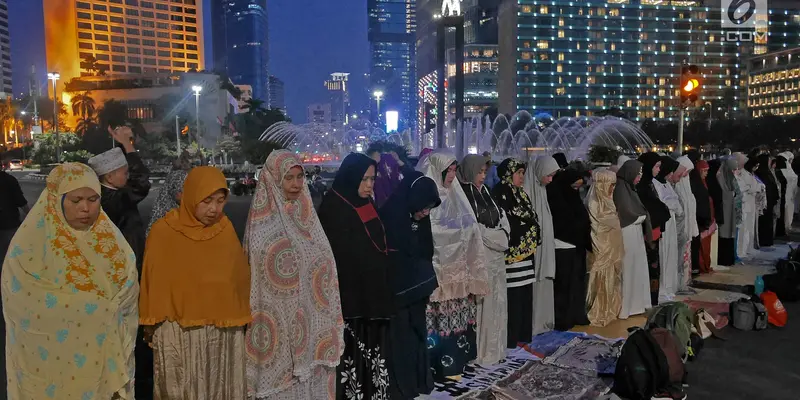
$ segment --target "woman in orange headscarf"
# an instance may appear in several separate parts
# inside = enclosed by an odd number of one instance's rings
[[[230,221],[222,211],[229,194],[224,175],[215,167],[199,167],[192,170],[186,178],[180,207],[173,210],[153,225],[147,240],[141,285],[140,308],[140,324],[151,332],[154,351],[154,399],[171,399],[224,400],[246,398],[246,386],[245,327],[251,320],[249,301],[250,285],[250,269],[243,249]]]

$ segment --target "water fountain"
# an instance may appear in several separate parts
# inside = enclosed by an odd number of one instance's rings
[[[526,111],[520,111],[509,119],[501,114],[492,122],[489,117],[470,119],[448,127],[445,139],[448,147],[455,147],[457,136],[463,135],[463,154],[481,154],[488,151],[497,162],[509,157],[525,159],[535,155],[565,153],[568,159],[587,159],[587,155],[592,146],[603,146],[613,148],[630,155],[636,155],[653,149],[653,143],[641,129],[631,121],[615,117],[567,117],[556,119],[545,113],[532,115]],[[305,163],[337,165],[348,153],[365,151],[371,142],[381,140],[403,146],[413,155],[418,153],[422,148],[434,146],[435,132],[417,135],[407,131],[388,135],[365,120],[357,120],[347,126],[326,124],[303,124],[299,125],[283,122],[273,125],[262,134],[261,139],[277,142],[303,156]]]

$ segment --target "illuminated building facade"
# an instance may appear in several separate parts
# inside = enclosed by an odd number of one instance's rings
[[[787,50],[763,54],[752,58],[748,62],[748,109],[750,117],[758,117],[768,114],[780,116],[792,115],[800,113],[800,47]]]
[[[464,18],[464,41],[465,45],[464,72],[465,81],[464,102],[464,118],[479,117],[487,108],[497,106],[498,94],[496,86],[498,75],[498,11],[501,0],[460,0],[460,11]],[[436,96],[430,97],[429,92],[435,93],[437,60],[437,27],[443,11],[444,0],[417,0],[417,68],[419,79],[417,85],[418,106],[417,115],[420,124],[425,119],[426,109],[436,105]],[[447,29],[446,46],[446,54],[447,86],[453,87],[455,72],[455,29]],[[451,91],[446,94],[448,113],[444,120],[451,121],[455,115],[455,93]],[[446,12],[450,14],[449,3]]]
[[[382,113],[388,110],[398,111],[400,116],[400,130],[415,126],[416,98],[415,93],[416,71],[415,65],[416,53],[415,43],[416,25],[416,7],[415,0],[368,0],[368,39],[370,43],[370,79],[369,86],[370,92],[378,90],[384,93],[380,103]],[[377,101],[371,101],[372,110],[377,111]]]
[[[350,101],[348,87],[348,81],[349,73],[331,73],[331,79],[325,81],[325,86],[328,91],[331,107],[331,113],[332,123],[345,124],[349,122]]]
[[[11,57],[8,11],[8,4],[7,0],[0,0],[0,87],[0,98],[11,96],[13,92],[12,87],[12,72]]]
[[[80,63],[90,56],[96,60],[96,68],[109,75],[185,72],[205,69],[203,38],[203,0],[43,0],[47,66],[48,72],[58,72],[62,76],[58,84],[63,85],[73,78],[85,75],[95,75],[100,72]]]
[[[751,36],[752,42],[729,40],[730,36],[721,27],[719,3],[687,0],[613,0],[580,2],[565,0],[517,0],[504,3],[500,12],[500,112],[512,114],[520,110],[560,117],[595,114],[616,107],[635,120],[650,118],[670,120],[678,116],[679,77],[682,60],[700,66],[704,79],[701,101],[713,108],[715,118],[742,116],[745,112],[747,75],[745,60],[752,55],[797,46],[800,42],[800,17],[797,12],[774,7],[791,5],[781,0],[770,1],[768,32],[764,29]],[[707,3],[716,3],[716,7],[707,7]]]
[[[253,87],[253,97],[263,101],[269,105],[269,77],[268,68],[269,60],[267,0],[211,0],[212,18],[214,69],[219,72],[224,72],[235,84],[245,84]]]

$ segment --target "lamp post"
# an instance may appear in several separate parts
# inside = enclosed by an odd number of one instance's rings
[[[202,86],[195,85],[191,86],[196,98],[196,128],[197,134],[198,146],[200,146],[200,127],[199,106],[200,94],[202,90]]]
[[[57,82],[60,78],[60,73],[48,73],[48,79],[52,81],[53,89],[53,110],[54,114],[53,118],[54,124],[53,123],[54,130],[56,137],[56,159],[57,163],[61,163],[61,149],[59,132],[58,127],[58,123],[57,98],[56,94],[57,86],[56,87]]]
[[[382,98],[384,94],[381,90],[377,90],[373,92],[373,96],[375,97],[377,105],[376,120],[376,122],[379,122],[380,118],[380,106],[381,98]]]

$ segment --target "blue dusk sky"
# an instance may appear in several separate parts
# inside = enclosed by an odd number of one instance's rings
[[[365,107],[367,100],[365,75],[368,71],[368,56],[366,0],[268,0],[270,57],[270,73],[285,82],[285,100],[290,117],[297,123],[306,122],[306,109],[309,104],[328,101],[323,84],[332,72],[351,72],[351,99],[354,109]],[[15,94],[28,92],[29,67],[34,64],[42,82],[46,79],[42,0],[10,0],[9,5],[14,89]],[[206,11],[206,60],[213,60],[210,37],[210,14]],[[205,10],[210,10],[210,0],[204,0]]]

